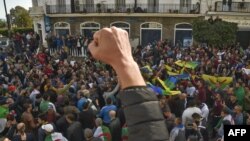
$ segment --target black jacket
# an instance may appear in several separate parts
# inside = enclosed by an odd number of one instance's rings
[[[169,135],[162,112],[160,108],[159,102],[156,96],[152,90],[145,87],[133,87],[122,90],[118,96],[121,100],[123,105],[125,106],[124,109],[125,116],[128,127],[128,131],[129,135],[128,137],[129,141],[168,141],[169,139]]]
[[[121,127],[120,120],[117,118],[116,118],[112,120],[111,121],[109,125],[109,128],[111,133],[112,139],[112,141],[121,141],[121,134],[122,128]]]

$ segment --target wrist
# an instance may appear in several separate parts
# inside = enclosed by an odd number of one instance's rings
[[[117,74],[119,79],[120,84],[122,89],[129,87],[138,86],[146,86],[146,84],[141,74],[138,64],[133,60],[131,61],[122,61],[116,65],[112,65],[112,66]]]

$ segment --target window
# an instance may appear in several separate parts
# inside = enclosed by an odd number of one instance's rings
[[[126,7],[125,0],[116,0],[115,3],[116,8],[116,12],[125,12],[126,11]]]
[[[94,0],[85,0],[85,4],[86,4],[84,7],[84,11],[89,12],[94,12],[95,11],[94,6]]]
[[[85,37],[89,38],[93,38],[93,34],[100,29],[100,24],[96,22],[83,22],[85,23],[81,23],[80,26],[81,34]]]
[[[180,23],[175,25],[175,30],[174,41],[175,45],[177,45],[181,47],[188,47],[192,45],[192,25],[188,23]]]
[[[57,7],[56,5],[57,10],[55,10],[59,13],[66,13],[66,1],[64,0],[57,0]]]
[[[67,36],[65,35],[70,34],[70,24],[65,22],[58,22],[54,24],[54,30],[56,34],[56,35],[63,36]]]
[[[180,0],[180,13],[189,13],[190,9],[191,11],[192,5],[192,0]]]
[[[130,24],[126,22],[118,21],[116,22],[114,22],[110,24],[110,27],[114,26],[120,28],[121,28],[127,31],[129,36],[130,32]]]
[[[60,5],[65,5],[66,3],[66,1],[64,0],[57,0],[57,4]]]
[[[162,24],[155,22],[145,22],[147,23],[142,23],[140,27],[140,44],[143,46],[145,46],[150,43],[151,44],[155,42],[157,42],[162,39]]]
[[[148,0],[148,8],[147,12],[152,13],[158,12],[159,10],[159,0]]]

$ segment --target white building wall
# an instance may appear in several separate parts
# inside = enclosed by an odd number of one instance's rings
[[[110,4],[115,4],[115,0],[95,0],[94,2],[95,4],[99,3]]]
[[[126,2],[125,0],[126,4],[134,4],[134,0],[126,0]]]

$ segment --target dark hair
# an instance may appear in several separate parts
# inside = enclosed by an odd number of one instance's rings
[[[74,114],[72,113],[68,113],[66,116],[69,120],[74,121],[76,120],[76,118]]]
[[[231,122],[228,120],[223,120],[223,125],[231,125]]]
[[[43,95],[43,99],[45,100],[49,100],[48,99],[50,95],[48,92],[45,92]]]
[[[200,114],[196,113],[193,113],[192,116],[193,119],[196,120],[200,120],[200,118],[202,118]]]
[[[88,101],[84,104],[83,105],[83,109],[88,109],[88,108],[90,104],[90,102]]]
[[[24,109],[27,110],[31,104],[32,103],[27,102],[23,104]]]
[[[12,114],[8,114],[6,118],[7,118],[8,121],[13,121],[15,118],[16,117]]]
[[[190,100],[189,105],[188,103],[188,107],[192,107],[196,106],[196,101],[194,100]]]
[[[108,105],[112,104],[112,100],[109,96],[106,100],[106,102]]]
[[[226,114],[230,114],[227,108],[223,108],[222,112],[224,112]]]

